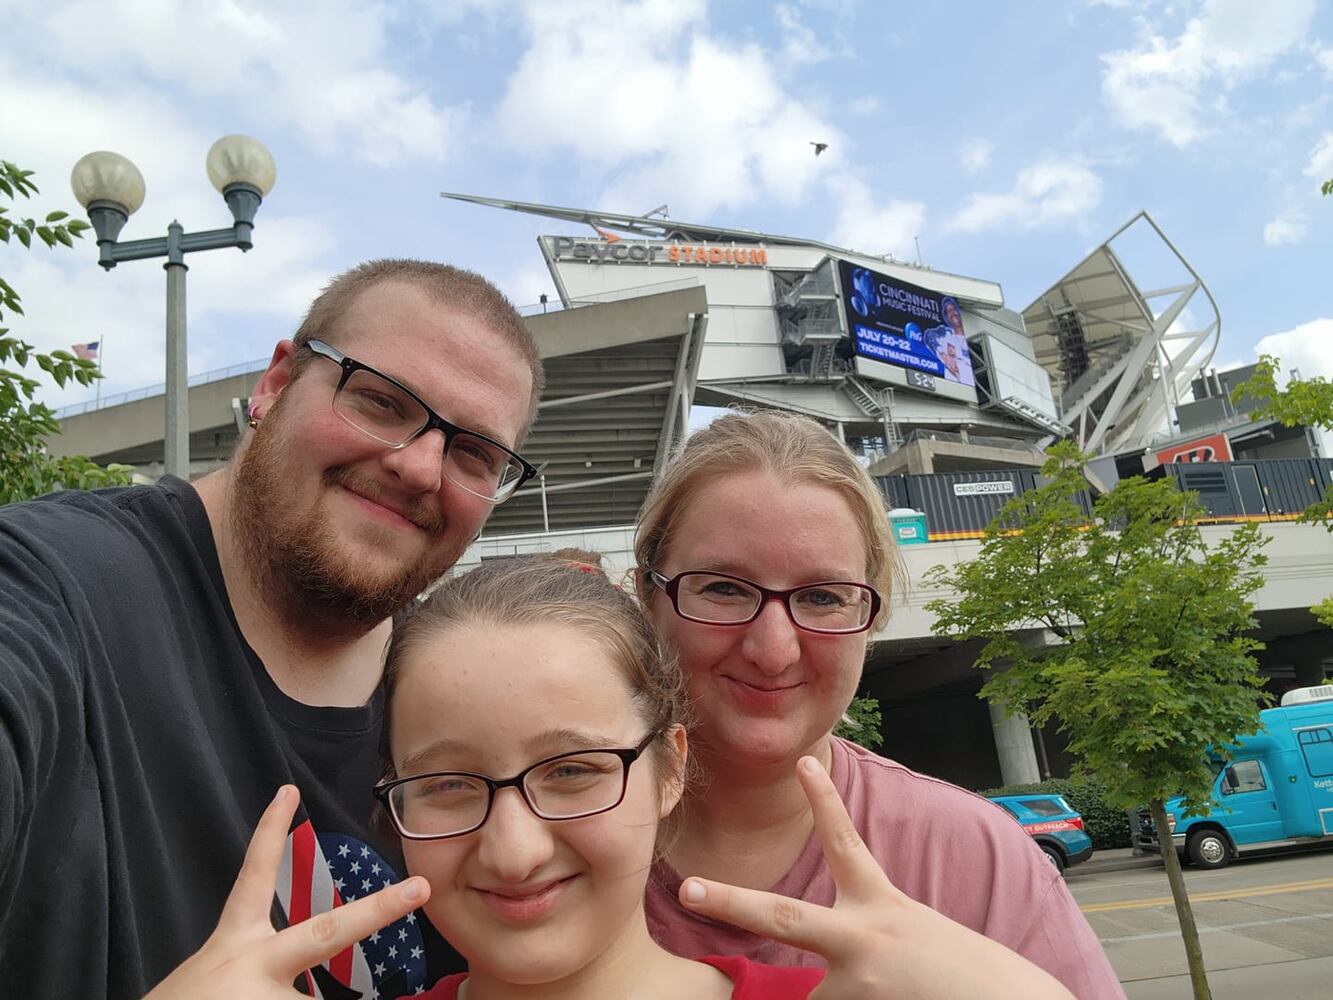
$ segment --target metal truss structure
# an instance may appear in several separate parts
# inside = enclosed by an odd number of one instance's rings
[[[1159,435],[1192,379],[1211,362],[1219,342],[1221,321],[1215,300],[1199,275],[1148,214],[1140,211],[1023,311],[1024,324],[1033,341],[1036,359],[1052,375],[1060,389],[1062,422],[1072,427],[1074,437],[1085,451],[1112,454],[1145,449]],[[1147,239],[1182,267],[1186,281],[1143,291],[1112,244],[1133,230],[1135,239]],[[1197,309],[1189,308],[1200,292],[1208,312],[1201,325],[1191,320]]]

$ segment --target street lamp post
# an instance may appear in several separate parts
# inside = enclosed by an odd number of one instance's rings
[[[75,164],[70,178],[74,195],[86,209],[97,238],[100,265],[108,271],[121,262],[166,256],[166,287],[165,472],[189,479],[188,379],[187,375],[185,253],[233,246],[245,251],[251,248],[254,219],[263,198],[271,189],[277,176],[273,159],[263,144],[249,136],[233,135],[221,138],[210,148],[205,162],[209,179],[223,196],[235,220],[231,228],[186,233],[176,220],[169,224],[166,237],[119,242],[117,238],[128,219],[144,202],[145,187],[142,175],[132,162],[116,153],[100,151],[87,154]]]

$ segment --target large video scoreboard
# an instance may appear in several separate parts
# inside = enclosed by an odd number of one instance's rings
[[[972,356],[965,336],[961,306],[955,299],[844,260],[837,261],[848,332],[858,358],[899,369],[903,377],[888,379],[925,391],[935,391],[951,397],[976,400]],[[857,365],[868,374],[880,374],[873,365]],[[964,392],[948,391],[954,386],[970,390]]]

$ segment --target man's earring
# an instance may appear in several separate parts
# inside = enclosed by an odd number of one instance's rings
[[[248,425],[251,429],[257,428],[259,421],[258,409],[256,407],[251,410]]]

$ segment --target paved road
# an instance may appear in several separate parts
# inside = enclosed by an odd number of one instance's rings
[[[1185,868],[1214,1000],[1329,1000],[1333,995],[1333,852],[1326,851],[1239,862],[1216,872]],[[1191,997],[1184,952],[1164,870],[1158,867],[1080,875],[1076,867],[1069,872],[1068,885],[1101,940],[1131,1000],[1160,1000]]]

